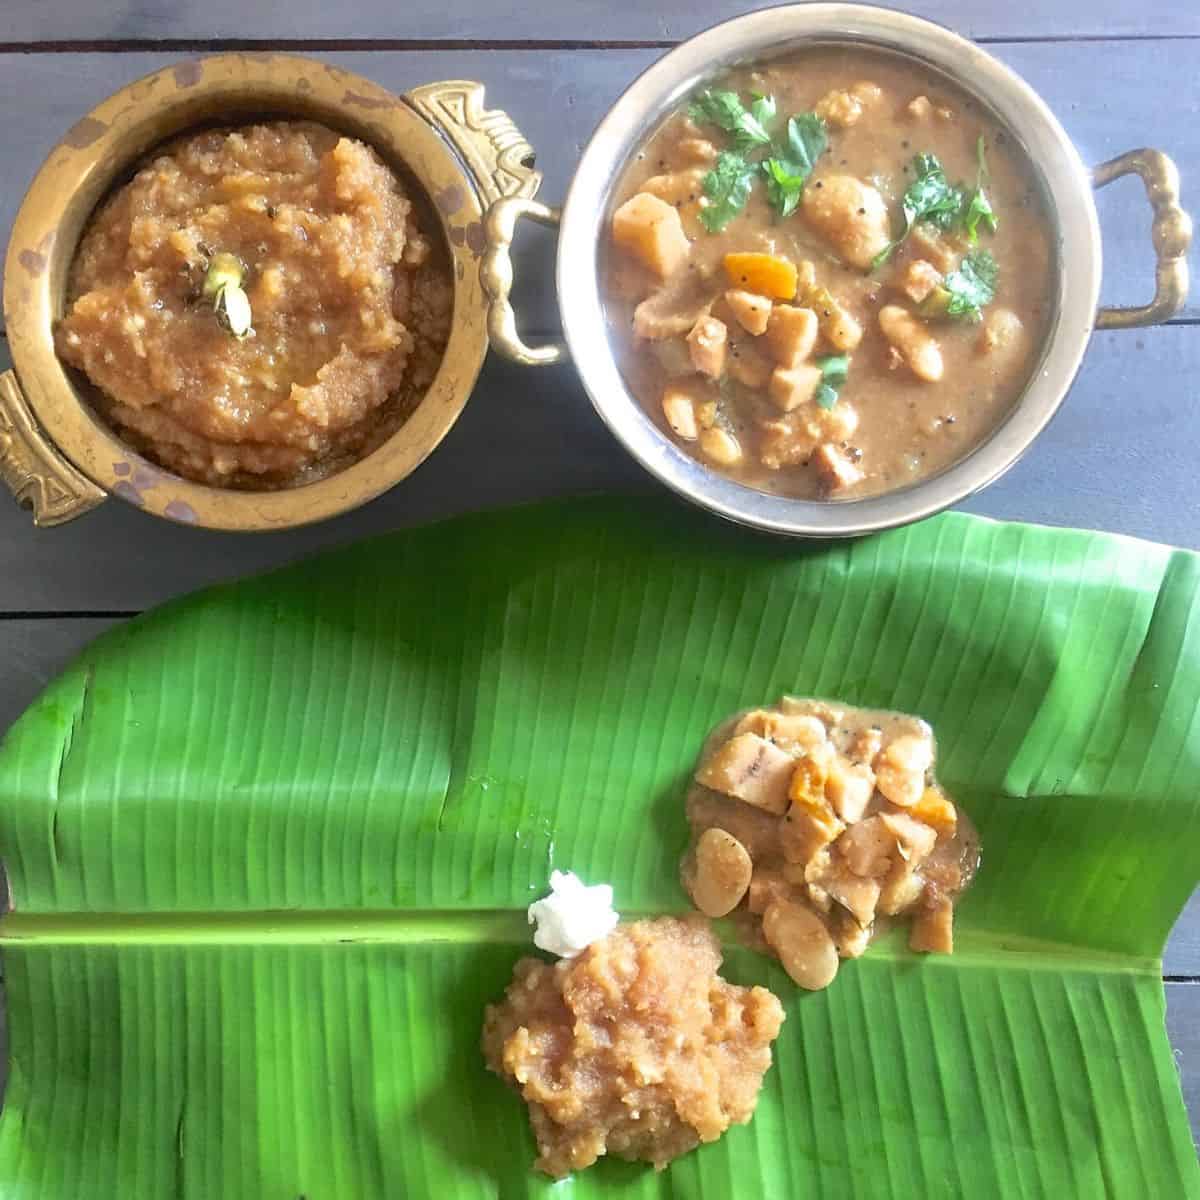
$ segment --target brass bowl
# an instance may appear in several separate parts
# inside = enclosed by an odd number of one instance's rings
[[[413,471],[445,436],[466,403],[486,354],[485,302],[478,275],[484,210],[502,197],[533,197],[540,183],[531,148],[504,112],[485,110],[482,84],[466,81],[437,82],[399,96],[359,76],[314,60],[274,54],[228,54],[175,64],[119,90],[69,129],[34,178],[15,220],[4,272],[4,308],[14,369],[0,376],[0,474],[18,499],[30,506],[37,525],[62,524],[115,495],[159,517],[213,528],[254,531],[302,525],[353,509],[387,490]],[[96,415],[55,352],[52,324],[63,314],[68,270],[82,232],[97,203],[157,144],[199,125],[253,120],[268,115],[314,120],[366,142],[424,194],[439,223],[454,275],[453,324],[443,360],[431,387],[403,426],[374,452],[326,479],[286,490],[253,492],[210,487],[180,478],[139,455]]]

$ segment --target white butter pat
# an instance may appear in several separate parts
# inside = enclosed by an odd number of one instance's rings
[[[563,958],[574,958],[594,942],[608,935],[619,922],[619,914],[612,908],[613,892],[611,885],[585,886],[573,873],[554,870],[551,876],[551,895],[528,906],[528,922],[535,925],[534,942],[538,948]]]

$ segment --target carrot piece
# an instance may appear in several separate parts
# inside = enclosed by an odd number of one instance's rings
[[[730,283],[737,288],[781,300],[790,300],[795,296],[797,288],[797,268],[789,259],[763,253],[734,252],[724,255],[723,265]]]

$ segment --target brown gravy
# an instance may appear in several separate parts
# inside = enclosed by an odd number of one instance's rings
[[[817,111],[824,118],[828,147],[815,161],[794,211],[783,217],[772,204],[764,174],[755,172],[746,205],[718,232],[705,228],[706,180],[722,153],[737,150],[733,134],[683,106],[663,123],[630,163],[615,193],[616,208],[645,192],[676,211],[682,242],[669,215],[649,239],[637,240],[664,211],[628,212],[634,227],[617,230],[601,257],[610,335],[629,386],[664,433],[699,460],[752,487],[798,498],[848,498],[881,493],[938,473],[988,438],[1018,398],[1036,361],[1048,319],[1054,257],[1048,220],[1029,164],[1009,133],[975,101],[918,65],[896,55],[845,47],[816,49],[732,72],[710,87],[734,91],[748,109],[756,95],[774,97],[775,116],[763,124],[773,141],[745,152],[750,162],[778,153],[790,116]],[[976,221],[974,244],[961,220],[945,230],[920,219],[884,264],[872,268],[873,253],[904,230],[904,194],[922,173],[915,157],[935,154],[951,187],[962,185],[963,207],[980,185],[997,221],[995,231]],[[928,296],[981,250],[991,255],[999,270],[993,296],[972,319],[930,313],[945,291]],[[727,253],[771,255],[799,269],[799,287],[764,300],[776,329],[760,330],[763,300],[729,295],[757,290],[724,269]],[[849,366],[831,407],[815,403],[811,392],[825,361],[848,352]],[[821,328],[808,352],[803,320],[790,329],[774,314],[781,308],[814,310]],[[819,289],[826,289],[838,310],[830,317]]]

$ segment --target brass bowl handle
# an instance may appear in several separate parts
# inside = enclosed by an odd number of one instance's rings
[[[467,80],[447,80],[421,86],[405,93],[405,100],[450,142],[465,165],[484,206],[505,196],[534,196],[540,186],[542,174],[534,168],[534,150],[506,112],[485,107],[485,89],[483,83]]]
[[[1156,286],[1153,300],[1148,305],[1131,307],[1100,307],[1096,319],[1096,329],[1130,328],[1163,323],[1177,313],[1186,300],[1189,288],[1189,272],[1186,257],[1192,236],[1192,220],[1179,203],[1179,173],[1172,159],[1157,149],[1142,148],[1125,153],[1096,167],[1093,172],[1093,185],[1098,189],[1125,175],[1135,173],[1141,177],[1153,211],[1152,239],[1156,256]]]
[[[8,369],[0,375],[0,477],[18,502],[31,507],[35,526],[44,527],[65,523],[97,506],[107,495],[68,462],[44,434],[35,419],[14,372]]]
[[[517,220],[524,215],[547,227],[556,228],[560,221],[561,211],[530,198],[515,196],[502,199],[492,204],[485,215],[484,226],[486,248],[480,264],[480,281],[489,301],[487,323],[490,345],[506,358],[524,365],[548,365],[565,361],[568,355],[564,344],[558,341],[537,348],[526,345],[517,331],[515,315],[510,299],[514,276],[511,249]]]

